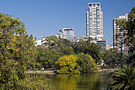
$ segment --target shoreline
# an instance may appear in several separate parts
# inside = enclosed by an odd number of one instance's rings
[[[117,68],[113,69],[111,68],[109,69],[99,69],[98,72],[113,72],[119,69]]]
[[[51,70],[49,71],[25,71],[26,74],[56,74],[56,70],[54,71],[55,70]],[[114,72],[115,70],[119,70],[117,69],[100,69],[97,71],[95,72]]]
[[[42,74],[56,74],[56,71],[51,70],[49,71],[25,71],[26,74],[36,74],[34,73],[39,74],[37,73]]]

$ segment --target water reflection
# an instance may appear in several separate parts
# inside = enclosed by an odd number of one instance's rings
[[[104,73],[93,73],[89,74],[83,74],[77,75],[79,74],[69,75],[45,75],[45,76],[52,81],[52,83],[54,86],[56,90],[106,90],[108,85],[111,81],[111,77],[110,79],[111,74],[109,73],[110,74]]]

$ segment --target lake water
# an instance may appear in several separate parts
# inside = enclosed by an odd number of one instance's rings
[[[107,87],[110,83],[112,79],[111,78],[111,73],[90,73],[88,74],[79,74],[81,75],[77,74],[70,75],[62,74],[42,74],[42,76],[43,76],[48,79],[49,79],[51,83],[53,86],[53,88],[48,90],[107,90]]]

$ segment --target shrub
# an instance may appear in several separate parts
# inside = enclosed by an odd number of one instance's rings
[[[91,72],[97,69],[98,68],[94,60],[91,56],[87,54],[88,55],[81,53],[79,54],[78,55],[78,60],[77,60],[79,71],[82,73],[86,73]]]
[[[81,53],[77,55],[66,55],[62,57],[61,56],[55,64],[55,68],[57,69],[57,73],[66,73],[64,74],[69,73],[86,73],[91,72],[97,69],[98,68],[94,60],[90,55],[86,55],[82,53]]]
[[[60,57],[56,63],[55,64],[56,69],[58,70],[57,73],[79,73],[79,69],[78,71],[77,66],[78,66],[76,61],[77,61],[78,58],[74,55],[65,55],[61,57]]]

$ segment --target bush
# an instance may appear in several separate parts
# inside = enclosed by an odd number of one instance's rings
[[[55,64],[56,69],[58,70],[57,73],[79,73],[79,69],[78,71],[77,67],[78,66],[76,60],[77,62],[78,57],[77,59],[77,56],[73,55],[65,55],[61,57],[60,57],[56,63]]]
[[[82,73],[86,73],[91,72],[97,69],[98,69],[98,68],[94,60],[91,56],[87,54],[88,55],[81,53],[79,55],[78,53],[78,57],[77,64],[78,62],[79,71]]]
[[[86,55],[82,53],[81,54],[75,55],[66,55],[62,57],[61,56],[55,64],[55,68],[57,69],[57,73],[66,73],[64,74],[69,73],[86,73],[91,72],[97,69],[98,68],[94,60],[90,55]]]

